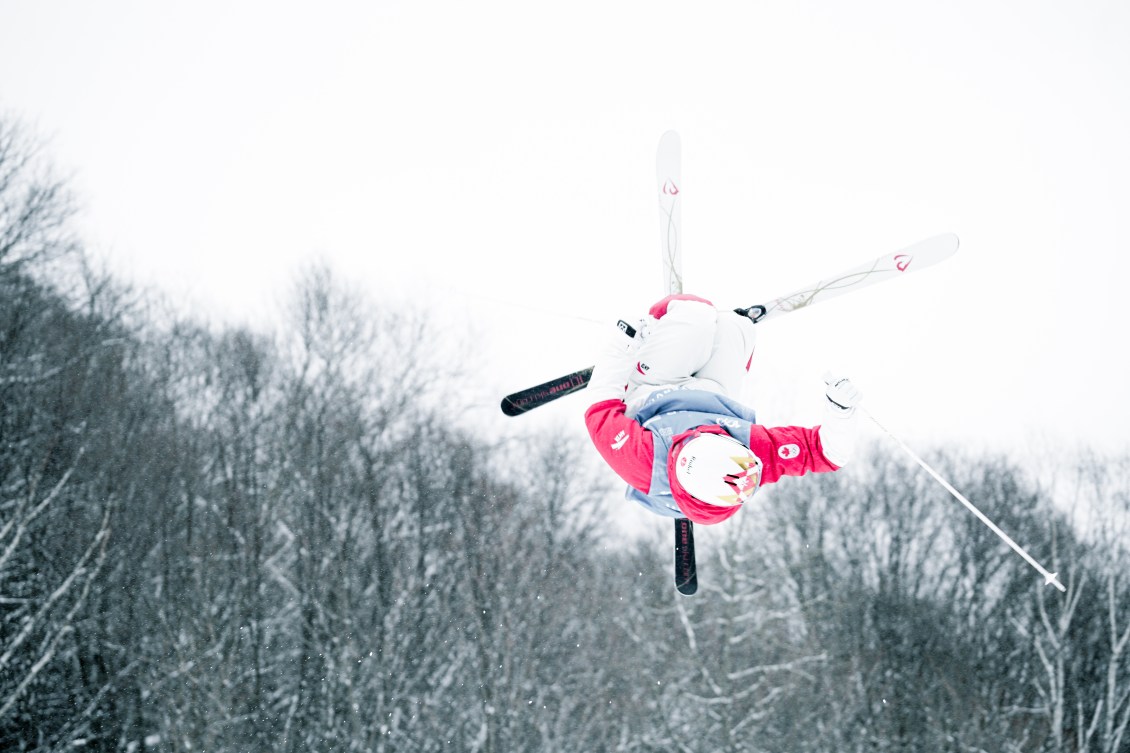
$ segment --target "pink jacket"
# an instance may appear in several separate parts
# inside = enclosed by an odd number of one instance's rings
[[[618,399],[609,399],[592,404],[585,413],[585,420],[590,436],[600,454],[616,473],[632,487],[646,495],[651,493],[655,455],[655,443],[651,432],[637,421],[627,416],[625,403]],[[818,427],[808,428],[794,426],[770,428],[755,424],[751,429],[747,445],[763,462],[761,485],[777,482],[782,476],[799,476],[807,473],[835,471],[839,468],[824,457]],[[671,472],[667,476],[674,499],[686,517],[699,524],[715,524],[732,516],[739,508],[712,505],[693,498],[682,489]],[[694,435],[694,431],[689,431],[674,438],[666,461],[670,469],[682,442]],[[727,433],[720,425],[706,424],[695,429],[702,432]]]

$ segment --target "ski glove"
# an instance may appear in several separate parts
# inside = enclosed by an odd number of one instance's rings
[[[850,416],[862,399],[862,392],[845,377],[838,377],[828,372],[823,379],[827,385],[825,394],[834,412],[838,411],[841,416]]]
[[[825,419],[819,430],[823,455],[827,460],[838,467],[846,465],[854,456],[857,443],[857,420],[854,420],[855,408],[862,400],[862,393],[846,378],[827,373],[825,377],[826,387]]]
[[[635,327],[631,336],[625,327],[617,326],[614,332],[609,334],[594,366],[593,372],[587,388],[592,403],[615,398],[624,399],[630,372],[636,361],[635,355],[640,345],[640,326]]]

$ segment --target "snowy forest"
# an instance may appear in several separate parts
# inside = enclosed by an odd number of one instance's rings
[[[699,539],[699,594],[683,597],[673,589],[670,532],[631,539],[607,525],[608,506],[628,504],[585,442],[520,432],[488,444],[452,426],[435,408],[437,392],[455,378],[423,343],[436,336],[426,316],[383,309],[339,284],[330,269],[313,267],[297,279],[286,312],[273,331],[215,327],[173,312],[98,269],[73,226],[75,201],[33,133],[10,116],[0,120],[0,750],[48,752],[469,751],[877,751],[1130,752],[1130,552],[1130,457],[1083,451],[1057,456],[1054,486],[1007,455],[964,457],[953,448],[933,447],[929,456],[957,486],[1068,586],[1059,594],[909,461],[875,448],[851,471],[789,480],[756,498],[762,514],[743,513]]]

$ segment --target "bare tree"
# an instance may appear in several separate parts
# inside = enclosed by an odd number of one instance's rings
[[[1057,566],[1068,570],[1068,591],[1064,598],[1050,598],[1040,590],[1035,600],[1036,621],[1029,630],[1043,673],[1034,683],[1049,725],[1049,751],[1098,751],[1112,753],[1123,750],[1130,714],[1130,582],[1126,575],[1130,552],[1126,545],[1130,513],[1130,486],[1126,486],[1130,458],[1085,453],[1073,466],[1074,476],[1068,480],[1069,509],[1077,523],[1060,529],[1055,553]]]
[[[956,741],[973,748],[1013,750],[1042,735],[1030,698],[1031,680],[1040,665],[1024,632],[1015,627],[1016,620],[1031,621],[1016,609],[1033,594],[1031,578],[990,533],[969,519],[913,467],[894,462],[880,450],[847,474],[813,478],[812,483],[787,485],[774,493],[773,516],[776,538],[783,542],[788,572],[805,613],[805,625],[814,649],[827,654],[828,662],[816,676],[815,705],[802,714],[819,733],[804,749],[848,749],[863,745],[942,749]],[[1054,514],[1047,499],[1012,466],[1000,458],[950,458],[939,461],[946,474],[1008,529],[1034,545],[1050,541],[1045,521]]]
[[[73,470],[73,465],[46,495],[38,499],[38,485],[34,481],[29,489],[30,499],[22,495],[3,504],[3,508],[14,508],[0,531],[0,595],[0,602],[11,609],[4,621],[12,630],[0,645],[0,671],[7,680],[0,687],[0,719],[4,719],[31,684],[55,657],[62,639],[74,630],[73,620],[85,603],[92,584],[103,566],[109,534],[110,507],[106,511],[92,539],[77,561],[65,566],[61,581],[47,585],[51,591],[38,598],[23,588],[14,556],[39,517],[65,490]],[[9,587],[16,595],[7,595]]]
[[[45,264],[74,251],[65,224],[72,208],[59,183],[51,181],[16,124],[0,119],[0,679],[0,739],[20,738],[22,726],[50,744],[68,692],[61,689],[79,657],[84,610],[97,593],[120,495],[96,492],[97,462],[104,450],[102,395],[120,384],[123,354],[114,346],[115,321],[103,315],[88,315],[51,285]],[[87,700],[82,689],[70,693],[70,704]]]
[[[75,250],[77,245],[68,222],[74,213],[74,204],[62,181],[56,178],[40,153],[40,148],[28,135],[16,119],[0,112],[0,274],[22,273],[32,265],[41,273],[45,263]]]

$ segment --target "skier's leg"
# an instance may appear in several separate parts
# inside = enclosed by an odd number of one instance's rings
[[[713,306],[699,301],[679,300],[671,302],[662,318],[651,321],[637,355],[638,362],[630,377],[629,392],[638,387],[650,387],[680,384],[690,379],[710,358],[714,348],[715,328],[719,313]]]
[[[740,392],[743,381],[750,366],[756,342],[756,327],[750,319],[730,312],[720,311],[715,329],[711,353],[709,357],[694,374],[695,379],[712,382],[718,385],[716,391],[731,396],[737,396]]]

